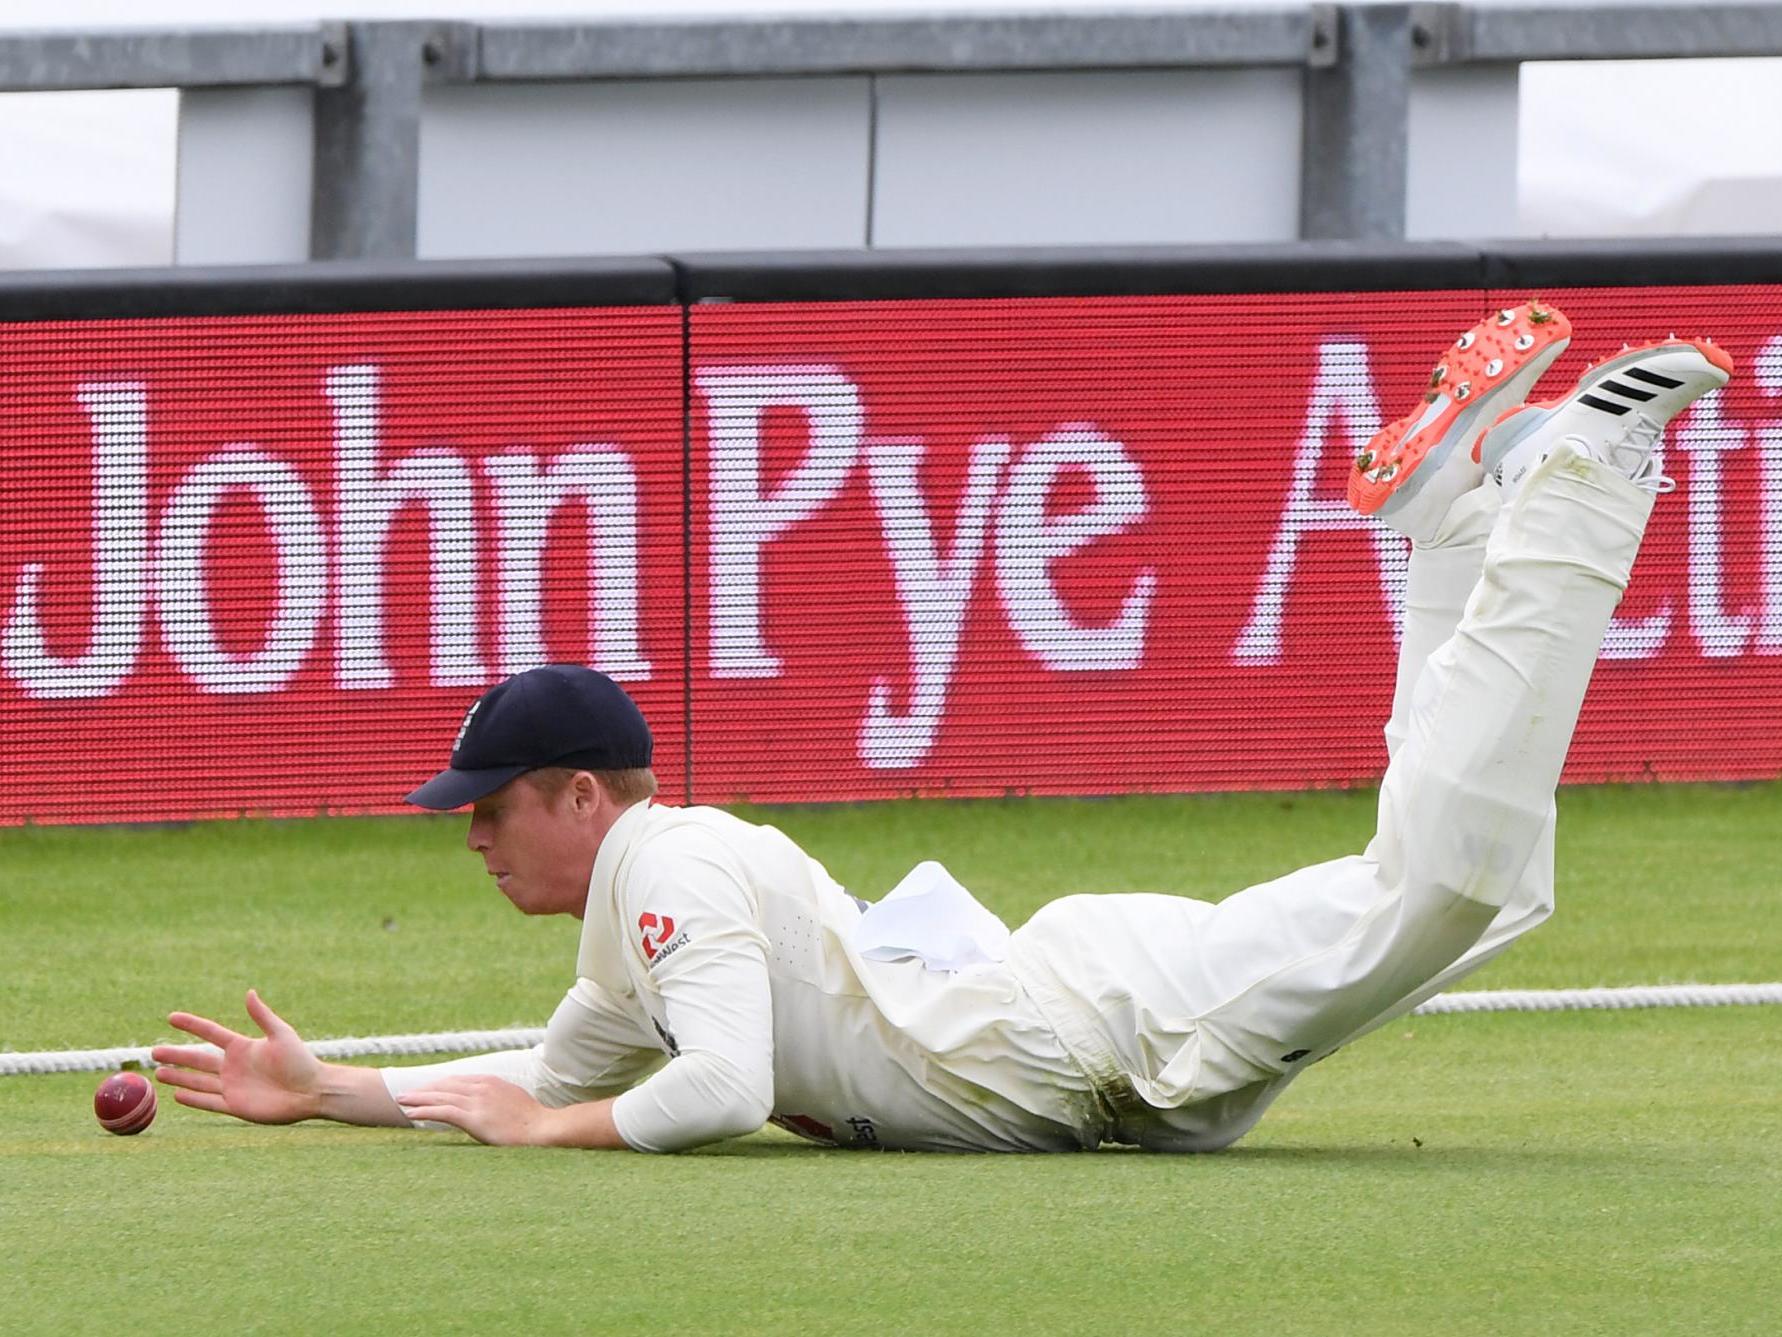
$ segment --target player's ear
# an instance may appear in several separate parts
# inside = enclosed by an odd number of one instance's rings
[[[584,770],[576,772],[570,783],[571,800],[577,816],[591,816],[597,813],[607,797],[597,778],[590,772]]]

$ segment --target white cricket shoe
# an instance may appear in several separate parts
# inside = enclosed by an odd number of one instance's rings
[[[1618,354],[1586,369],[1574,389],[1562,399],[1513,409],[1501,416],[1479,439],[1473,453],[1499,483],[1507,501],[1558,442],[1569,441],[1581,454],[1607,464],[1649,492],[1671,491],[1675,482],[1664,476],[1658,447],[1666,424],[1701,396],[1727,383],[1734,369],[1731,357],[1709,341],[1671,338]]]
[[[1356,457],[1346,490],[1351,505],[1417,541],[1433,536],[1454,500],[1480,483],[1485,471],[1472,447],[1484,428],[1523,401],[1530,389],[1570,342],[1571,325],[1563,313],[1536,301],[1495,313],[1461,335],[1432,371],[1421,405],[1377,434]]]

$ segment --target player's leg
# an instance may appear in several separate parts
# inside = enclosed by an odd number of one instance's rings
[[[1385,730],[1389,758],[1395,756],[1408,730],[1416,682],[1432,653],[1454,633],[1466,601],[1483,570],[1486,539],[1500,503],[1499,486],[1489,477],[1452,506],[1436,538],[1412,547],[1403,613],[1403,632],[1392,712]],[[1516,938],[1547,920],[1554,908],[1554,808],[1549,804],[1546,826],[1515,887],[1481,938],[1452,969],[1372,1023],[1378,1025],[1411,1008],[1502,952]]]
[[[1649,446],[1643,438],[1657,435],[1650,424],[1642,427],[1636,419],[1654,403],[1666,399],[1657,428],[1701,393],[1686,377],[1680,385],[1677,359],[1708,377],[1709,387],[1731,373],[1730,359],[1711,347],[1697,347],[1696,356],[1669,340],[1674,352],[1665,353],[1666,344],[1631,349],[1589,368],[1569,396],[1507,412],[1482,436],[1477,453],[1490,473],[1480,490],[1482,496],[1501,483],[1515,490],[1546,454],[1543,441],[1563,435],[1562,411],[1577,419],[1634,417],[1631,445],[1624,447],[1623,467],[1633,470],[1646,455]],[[1546,821],[1520,879],[1487,931],[1461,957],[1403,1000],[1344,1039],[1343,1044],[1403,1014],[1488,963],[1520,935],[1549,917],[1553,906],[1554,809],[1549,805]],[[1668,490],[1668,479],[1651,483],[1655,490]],[[1456,534],[1464,529],[1464,521],[1448,525]],[[1425,595],[1425,605],[1438,602]]]
[[[1406,736],[1417,680],[1434,652],[1450,638],[1460,621],[1467,600],[1482,574],[1487,540],[1501,502],[1498,486],[1489,478],[1455,501],[1432,536],[1411,546],[1402,610],[1402,627],[1391,712],[1384,730],[1389,758],[1396,755]]]
[[[1592,367],[1566,399],[1509,408],[1491,418],[1491,426],[1464,456],[1486,475],[1475,490],[1463,494],[1450,508],[1434,532],[1412,546],[1404,614],[1404,627],[1392,715],[1386,729],[1389,756],[1395,754],[1406,733],[1416,680],[1433,649],[1449,637],[1483,567],[1485,541],[1501,499],[1499,476],[1532,467],[1536,455],[1518,447],[1568,402],[1579,403],[1587,393],[1609,403],[1608,417],[1618,417],[1613,408],[1640,409],[1657,398],[1655,389],[1623,374],[1651,356],[1650,349],[1624,349],[1623,354]],[[1550,804],[1545,826],[1516,886],[1485,933],[1459,960],[1363,1028],[1363,1033],[1404,1013],[1490,961],[1518,937],[1545,920],[1553,910],[1554,810]],[[1499,392],[1494,409],[1508,396]]]
[[[1617,415],[1591,378],[1558,406],[1542,406],[1533,431],[1506,424],[1508,467],[1547,457],[1521,477],[1492,524],[1482,575],[1452,636],[1431,656],[1413,691],[1403,740],[1382,786],[1378,831],[1365,854],[1297,871],[1209,906],[1157,897],[1114,898],[1096,910],[1119,935],[1108,959],[1142,984],[1123,1005],[1138,1035],[1129,1046],[1107,1027],[1121,1066],[1151,1106],[1186,1105],[1250,1089],[1254,1113],[1283,1080],[1509,940],[1494,923],[1535,859],[1549,857],[1551,799],[1601,641],[1629,574],[1658,485],[1650,453],[1666,420],[1726,377],[1725,363],[1686,343],[1645,350],[1617,367],[1626,389],[1662,392]],[[1123,1007],[1113,985],[1071,990],[1113,1014]],[[1055,925],[1036,915],[1034,927],[1062,942],[1063,909]],[[1220,1140],[1203,1129],[1202,1146]]]
[[[1404,529],[1408,517],[1412,534],[1392,709],[1384,731],[1389,759],[1396,755],[1407,733],[1416,683],[1432,654],[1452,636],[1483,570],[1486,544],[1501,503],[1501,491],[1476,445],[1484,430],[1519,407],[1540,376],[1569,343],[1571,324],[1558,308],[1532,303],[1498,313],[1461,335],[1432,374],[1432,384],[1457,389],[1460,378],[1448,370],[1448,359],[1463,350],[1472,353],[1475,373],[1496,364],[1501,375],[1483,379],[1484,389],[1469,396],[1475,412],[1467,416],[1453,415],[1449,440],[1436,442],[1420,466],[1441,468],[1449,475],[1432,491],[1436,500],[1464,488],[1433,523],[1431,499],[1408,503],[1366,488],[1367,475],[1358,466],[1350,481],[1358,503],[1374,502],[1384,522]],[[1479,966],[1550,915],[1553,907],[1553,811],[1549,808],[1548,825],[1513,892],[1469,955]],[[1361,455],[1377,471],[1377,460],[1391,457],[1414,413],[1380,433]],[[1423,999],[1406,1001],[1405,1010]]]
[[[1290,960],[1265,946],[1248,954],[1271,967],[1200,1020],[1207,1036],[1263,1063],[1314,1060],[1444,976],[1482,939],[1550,835],[1551,800],[1603,636],[1629,575],[1660,480],[1652,452],[1668,419],[1728,377],[1725,356],[1684,342],[1633,352],[1590,374],[1562,403],[1526,409],[1496,430],[1504,468],[1521,470],[1491,529],[1482,576],[1452,637],[1432,654],[1415,684],[1403,741],[1382,782],[1378,832],[1361,859],[1289,876],[1326,884],[1325,946]],[[1237,913],[1229,929],[1248,937],[1254,918],[1228,902]],[[1225,937],[1217,911],[1200,926],[1203,938]]]
[[[1218,908],[1174,897],[1070,897],[1046,907],[1016,937],[1056,965],[1059,1008],[1068,1014],[1074,997],[1099,1015],[1134,1014],[1135,1026],[1107,1028],[1114,1065],[1132,1075],[1151,1108],[1133,1135],[1149,1144],[1204,1151],[1240,1137],[1260,1116],[1282,1084],[1281,1048],[1255,1062],[1233,1049],[1201,1045],[1193,1018],[1211,1012],[1287,961],[1318,953],[1367,913],[1376,895],[1373,879],[1351,858],[1312,868],[1230,897]],[[1560,311],[1533,303],[1491,315],[1458,336],[1432,368],[1428,388],[1410,412],[1378,432],[1359,454],[1348,485],[1352,503],[1412,539],[1392,712],[1385,732],[1390,757],[1406,737],[1415,683],[1431,654],[1451,637],[1481,572],[1500,494],[1471,448],[1484,429],[1516,406],[1570,340],[1570,323]],[[1547,911],[1536,914],[1508,906],[1500,916],[1528,927]],[[1191,1105],[1164,1109],[1185,1096],[1189,1085],[1198,1090]],[[1184,1054],[1199,1066],[1191,1075],[1179,1072]],[[1043,991],[1048,968],[1034,966]]]
[[[1419,465],[1423,469],[1440,468],[1446,475],[1426,498],[1405,500],[1376,486],[1369,490],[1361,459],[1376,471],[1396,454],[1393,444],[1406,440],[1406,428],[1422,411],[1412,413],[1379,434],[1360,455],[1349,488],[1359,506],[1371,502],[1383,521],[1412,535],[1392,708],[1384,731],[1389,759],[1396,755],[1407,733],[1416,684],[1431,655],[1452,636],[1483,570],[1486,544],[1502,501],[1499,483],[1491,475],[1503,452],[1484,457],[1479,438],[1493,425],[1513,413],[1570,340],[1570,321],[1556,307],[1532,303],[1497,313],[1461,335],[1432,372],[1431,385],[1457,389],[1461,377],[1449,369],[1449,359],[1465,350],[1475,375],[1496,364],[1498,377],[1481,377],[1484,389],[1469,395],[1472,414],[1451,413],[1447,439],[1435,441]],[[1553,808],[1549,805],[1547,825],[1521,877],[1481,939],[1464,955],[1474,970],[1551,915],[1553,907]],[[1445,980],[1404,1001],[1394,1012],[1406,1011],[1447,984]],[[1437,519],[1432,508],[1458,487],[1464,489]]]
[[[1500,376],[1483,379],[1484,389],[1467,397],[1477,411],[1467,417],[1452,413],[1451,439],[1436,441],[1417,467],[1441,469],[1448,476],[1432,491],[1437,502],[1458,487],[1466,488],[1434,522],[1431,498],[1395,503],[1393,494],[1363,487],[1368,477],[1358,466],[1350,481],[1359,503],[1378,502],[1382,521],[1414,532],[1402,611],[1402,630],[1390,717],[1386,721],[1386,757],[1395,756],[1410,725],[1411,699],[1428,658],[1451,636],[1484,569],[1484,545],[1499,511],[1500,492],[1475,444],[1486,428],[1519,406],[1540,375],[1569,343],[1572,326],[1558,309],[1530,303],[1490,317],[1459,337],[1430,375],[1433,383],[1458,390],[1459,376],[1449,371],[1449,359],[1464,349],[1474,356],[1474,374],[1497,362]],[[1467,957],[1473,971],[1553,913],[1552,811],[1549,807],[1549,824],[1511,894]],[[1376,471],[1424,410],[1417,410],[1378,435],[1360,455]],[[1404,1003],[1407,1010],[1423,998]]]

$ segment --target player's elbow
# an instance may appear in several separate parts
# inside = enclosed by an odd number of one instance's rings
[[[773,1090],[770,1064],[754,1070],[746,1070],[726,1063],[721,1081],[714,1084],[722,1089],[715,1091],[717,1110],[715,1121],[723,1130],[718,1137],[742,1136],[759,1130],[771,1115]]]
[[[715,1050],[685,1050],[652,1078],[619,1097],[613,1108],[619,1134],[635,1150],[654,1152],[678,1151],[756,1132],[772,1111],[773,1085],[771,1054],[728,1054]]]
[[[771,1057],[752,1055],[745,1059],[712,1051],[703,1051],[685,1055],[676,1061],[686,1067],[688,1076],[702,1096],[706,1112],[704,1123],[705,1140],[716,1140],[749,1134],[759,1130],[772,1112],[773,1083]]]
[[[750,1092],[734,1098],[718,1111],[713,1121],[714,1140],[745,1136],[760,1130],[772,1112],[772,1099]]]

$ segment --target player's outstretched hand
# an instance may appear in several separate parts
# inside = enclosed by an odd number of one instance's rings
[[[246,1010],[266,1038],[254,1038],[236,1032],[214,1020],[179,1011],[169,1015],[170,1024],[209,1044],[196,1046],[156,1045],[151,1051],[157,1081],[174,1088],[174,1100],[190,1107],[226,1114],[255,1123],[283,1125],[319,1115],[322,1066],[295,1031],[251,990],[246,993]]]
[[[431,1086],[411,1091],[396,1098],[410,1120],[445,1123],[462,1130],[480,1142],[492,1145],[527,1145],[540,1141],[540,1131],[549,1111],[521,1087],[502,1079],[487,1075],[442,1077]]]

